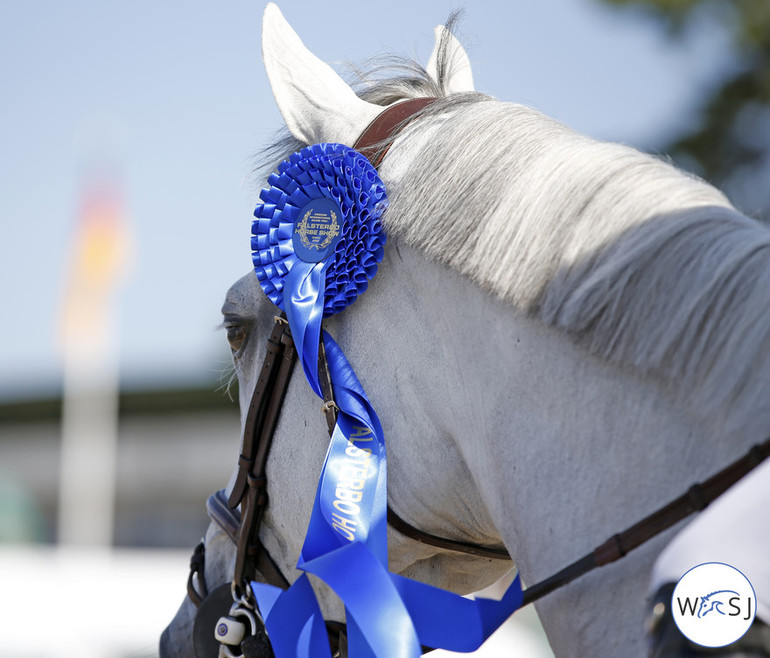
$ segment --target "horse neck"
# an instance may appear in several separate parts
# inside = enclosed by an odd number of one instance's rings
[[[598,142],[580,135],[526,107],[465,97],[435,105],[428,116],[412,123],[393,146],[380,171],[392,194],[387,219],[388,231],[547,324],[558,327],[593,353],[614,363],[659,377],[696,408],[695,414],[723,412],[722,423],[734,409],[758,409],[767,380],[755,361],[767,353],[770,325],[770,230],[738,213],[718,190],[655,158],[621,145]],[[769,424],[768,408],[752,421],[756,429]],[[731,420],[746,423],[752,416],[733,412]]]
[[[641,485],[651,476],[643,472],[657,462],[670,462],[672,450],[681,452],[682,461],[691,457],[691,449],[712,435],[699,420],[680,407],[661,384],[595,358],[564,335],[489,295],[463,277],[438,264],[426,261],[420,253],[402,244],[392,247],[377,279],[342,331],[347,353],[368,366],[361,377],[366,378],[374,366],[373,391],[384,422],[390,426],[388,441],[393,461],[407,460],[411,468],[429,468],[413,436],[438,436],[427,448],[444,451],[448,457],[461,459],[486,511],[494,511],[498,534],[508,542],[515,539],[502,521],[511,509],[521,512],[520,488],[545,491],[553,482],[553,475],[566,481],[548,495],[558,507],[570,501],[592,500],[598,481],[610,482],[617,472],[603,474],[601,465],[612,457],[633,456]],[[628,487],[627,478],[618,477],[617,487]],[[439,500],[446,494],[439,489],[434,493]],[[416,409],[403,413],[405,404]]]
[[[372,394],[388,428],[389,460],[419,475],[411,481],[427,483],[399,494],[419,502],[416,523],[429,523],[428,511],[458,515],[457,524],[482,518],[490,535],[498,534],[514,557],[525,582],[531,584],[574,561],[610,537],[684,492],[691,483],[707,477],[741,454],[756,438],[746,432],[721,435],[721,428],[686,405],[661,380],[596,358],[565,335],[484,292],[466,279],[403,244],[391,245],[380,273],[344,329],[352,337],[346,349],[354,361],[385,364],[374,376]],[[555,649],[560,646],[571,655],[620,655],[629,646],[641,646],[641,622],[650,564],[661,547],[661,538],[612,569],[620,582],[607,589],[590,576],[542,602],[540,613]],[[477,507],[470,513],[453,504],[455,481],[435,476],[447,467],[444,460],[434,469],[430,449],[460,461],[466,477],[459,487]],[[404,398],[413,394],[419,413],[405,418],[401,411]],[[586,623],[597,607],[608,610],[606,626]],[[591,610],[567,614],[585,595],[592,601]],[[438,430],[439,440],[422,446],[422,437]],[[607,645],[608,628],[618,628]]]

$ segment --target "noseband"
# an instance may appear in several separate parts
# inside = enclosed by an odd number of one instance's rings
[[[202,542],[196,549],[191,560],[188,595],[198,609],[193,634],[197,658],[224,656],[228,658],[268,658],[273,654],[249,584],[259,573],[267,583],[287,590],[290,584],[259,538],[259,529],[269,501],[266,468],[274,433],[297,356],[287,320],[284,314],[277,317],[267,342],[266,353],[248,409],[235,483],[228,499],[223,490],[215,493],[206,501],[210,519],[236,544],[236,556],[232,582],[208,593],[204,576],[205,549]],[[594,550],[551,577],[524,590],[524,605],[528,604],[600,566],[613,562],[693,512],[701,510],[770,454],[769,440],[752,448],[749,453],[706,481],[692,486],[686,493],[626,530],[615,535]],[[373,120],[353,146],[378,167],[387,152],[394,136],[437,98],[420,98],[401,102],[386,109]],[[506,549],[481,546],[435,536],[415,528],[401,518],[388,506],[387,523],[409,539],[441,549],[491,559],[511,560]],[[322,339],[319,350],[318,369],[324,401],[322,408],[331,436],[338,416]],[[343,658],[347,655],[344,624],[326,622],[333,656]]]

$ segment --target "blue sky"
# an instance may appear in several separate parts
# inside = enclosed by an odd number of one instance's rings
[[[98,161],[109,160],[121,174],[126,210],[135,242],[133,265],[120,294],[119,348],[123,377],[137,386],[214,380],[228,360],[223,335],[215,329],[226,287],[250,269],[249,230],[258,189],[251,177],[253,156],[281,124],[260,60],[261,2],[230,0],[226,3],[136,0],[130,3],[101,0],[39,1],[4,4],[0,12],[0,77],[3,91],[0,106],[0,219],[4,232],[0,276],[3,310],[0,326],[0,399],[21,398],[57,388],[60,376],[57,331],[67,261],[85,173]],[[594,0],[478,0],[468,4],[458,34],[470,54],[477,89],[501,99],[529,104],[589,135],[649,147],[689,121],[703,89],[725,69],[729,60],[723,35],[713,26],[703,25],[682,44],[668,42],[652,21],[638,13],[611,11]],[[305,0],[278,4],[310,49],[334,65],[388,52],[413,55],[425,63],[432,47],[432,31],[458,3],[448,0],[389,0],[386,12],[360,1],[312,2]]]

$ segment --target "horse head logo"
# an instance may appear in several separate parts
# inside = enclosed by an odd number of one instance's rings
[[[699,609],[697,615],[698,618],[702,618],[713,611],[715,611],[719,614],[723,615],[727,614],[721,608],[721,606],[727,604],[731,596],[740,596],[737,591],[729,590],[717,590],[701,598]]]

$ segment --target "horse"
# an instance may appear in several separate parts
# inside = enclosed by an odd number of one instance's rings
[[[698,618],[703,618],[708,614],[715,611],[720,615],[727,615],[726,608],[729,602],[729,595],[735,597],[739,597],[739,593],[733,590],[718,590],[710,593],[702,597],[697,614]],[[718,595],[726,600],[721,600],[716,596]]]
[[[289,132],[270,152],[277,162],[305,145],[327,142],[351,145],[382,108],[415,97],[438,97],[394,137],[378,171],[390,198],[383,220],[389,236],[380,272],[353,307],[325,320],[376,406],[387,438],[389,505],[406,522],[431,534],[509,552],[524,584],[536,583],[735,459],[770,430],[770,407],[765,396],[770,377],[770,230],[737,210],[719,190],[665,161],[623,145],[589,139],[532,109],[475,92],[468,56],[450,31],[440,27],[428,67],[404,60],[389,77],[378,70],[357,91],[308,50],[274,5],[269,4],[263,22],[263,58],[274,95]],[[657,556],[681,528],[680,523],[621,560],[586,575],[541,599],[536,608],[555,656],[638,656],[646,654],[643,622],[651,572]],[[288,386],[267,467],[270,499],[259,538],[288,580],[293,581],[327,444],[325,421],[306,381],[295,373]],[[389,570],[464,595],[502,578],[512,564],[419,543],[389,527]],[[275,311],[252,271],[230,287],[222,311],[238,379],[243,423]],[[233,542],[213,523],[205,536],[205,579],[209,591],[233,578]],[[195,605],[187,598],[161,639],[162,656],[190,656]],[[344,621],[341,603],[321,582],[313,582],[326,619]]]

